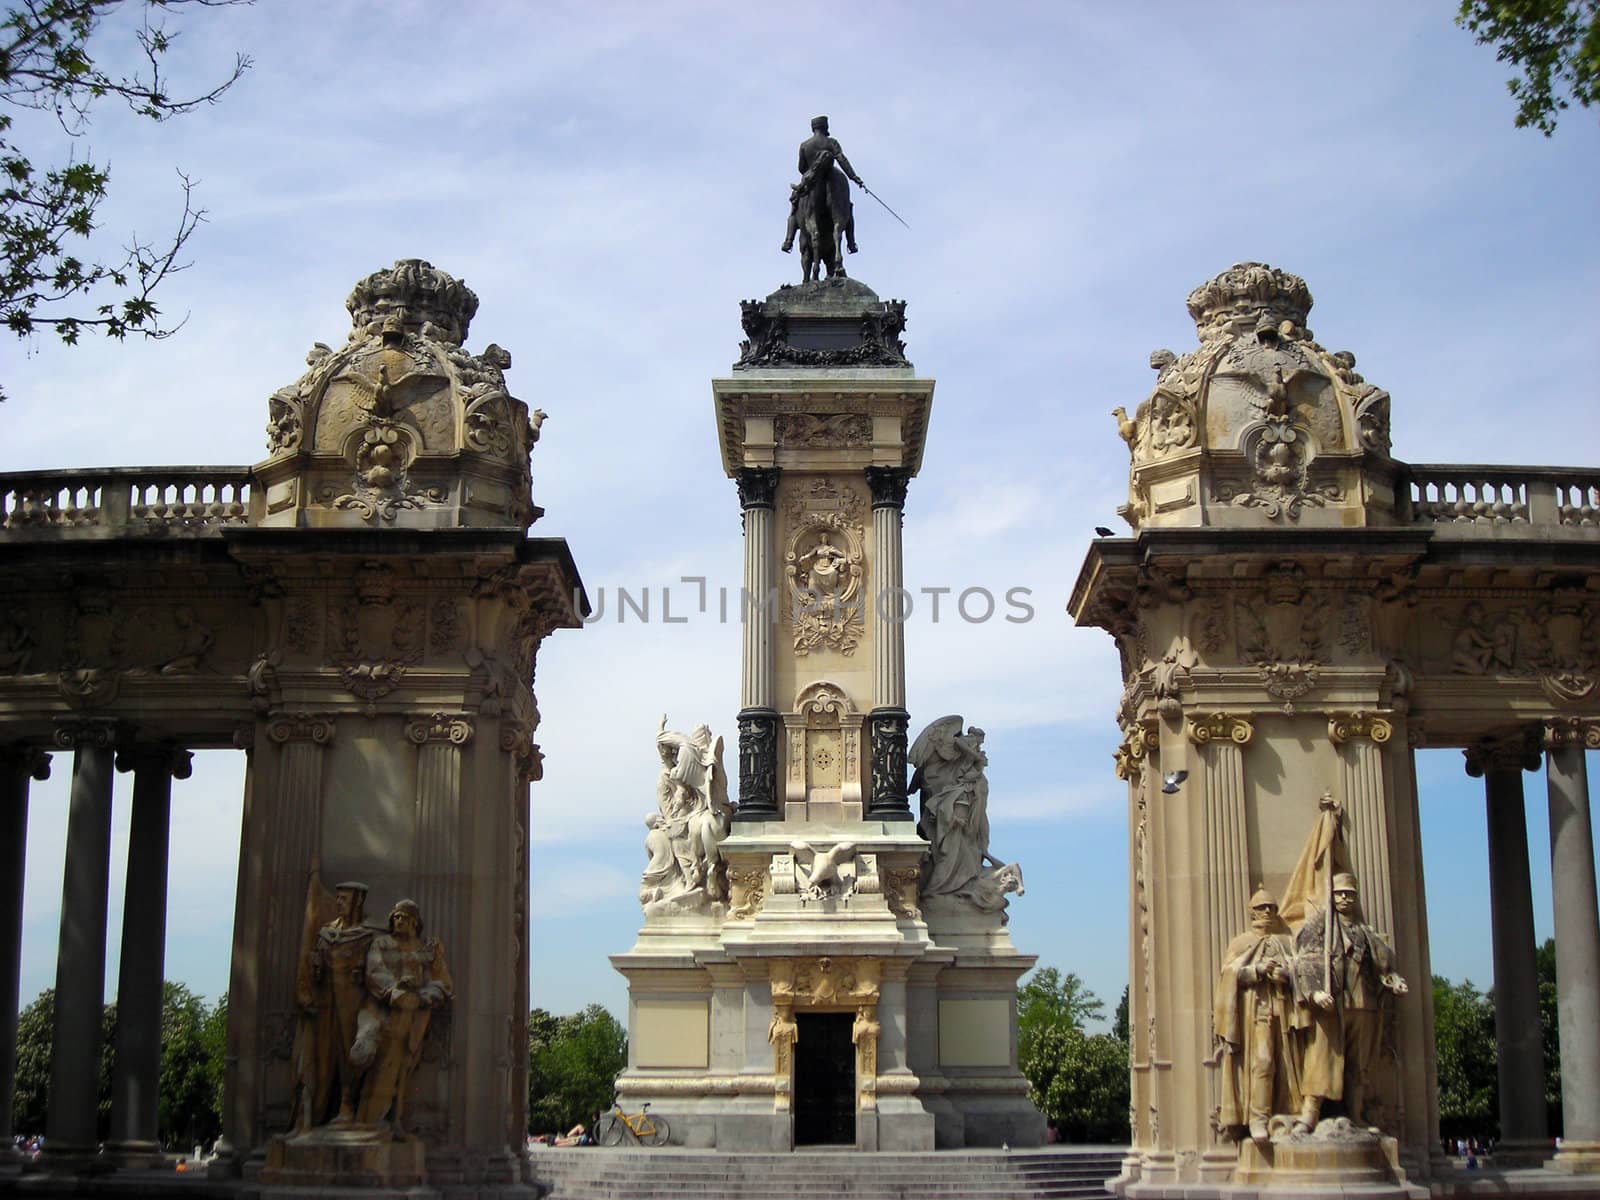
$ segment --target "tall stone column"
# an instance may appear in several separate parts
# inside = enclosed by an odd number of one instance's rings
[[[1485,779],[1490,893],[1501,1139],[1495,1149],[1496,1161],[1528,1165],[1548,1158],[1548,1129],[1544,1093],[1544,1060],[1539,1008],[1536,952],[1522,771],[1539,769],[1541,759],[1537,745],[1524,737],[1483,741],[1465,751],[1467,774]]]
[[[415,835],[413,857],[414,896],[427,920],[430,934],[440,937],[448,951],[457,944],[456,898],[460,859],[458,840],[461,797],[461,758],[463,748],[471,742],[475,731],[470,716],[437,713],[407,722],[406,737],[418,747]]]
[[[867,467],[864,474],[872,495],[873,543],[873,585],[866,600],[873,631],[874,663],[872,707],[866,718],[870,768],[870,793],[864,814],[867,820],[911,821],[906,788],[906,763],[909,715],[906,708],[903,593],[902,514],[911,473],[902,467]]]
[[[117,769],[135,772],[117,998],[118,1013],[110,1133],[106,1151],[124,1165],[154,1165],[159,1156],[158,1113],[172,778],[189,778],[192,755],[168,743],[157,746],[144,745],[118,754]]]
[[[55,995],[51,1085],[45,1154],[66,1162],[96,1154],[102,1016],[108,912],[114,746],[117,725],[111,720],[88,720],[59,729],[56,744],[75,749],[70,797]]]
[[[1585,749],[1600,749],[1600,724],[1569,718],[1546,725],[1547,773],[1564,1127],[1563,1145],[1550,1165],[1559,1169],[1585,1173],[1600,1172],[1600,911],[1597,907],[1596,880]]]
[[[0,746],[0,1165],[14,1158],[13,1135],[17,1024],[19,1007],[20,958],[30,778],[43,780],[49,777],[50,756],[32,746]]]
[[[739,743],[739,804],[735,821],[777,821],[782,815],[778,807],[778,742],[780,719],[775,703],[774,656],[773,645],[777,578],[774,542],[774,508],[779,471],[775,468],[743,468],[735,474],[744,519],[744,559],[743,646],[741,684],[741,709],[738,715]]]
[[[1222,952],[1230,938],[1247,923],[1250,885],[1242,750],[1254,734],[1250,720],[1226,713],[1218,713],[1187,721],[1188,738],[1202,748],[1203,776],[1201,783],[1205,817],[1205,851],[1207,898],[1206,979],[1215,980],[1220,970]]]
[[[1329,716],[1329,738],[1340,748],[1342,787],[1345,810],[1345,831],[1366,921],[1389,939],[1395,938],[1395,928],[1382,748],[1392,738],[1393,726],[1382,715],[1360,711],[1347,715]]]
[[[267,882],[266,912],[276,918],[265,921],[269,934],[261,953],[261,1014],[269,1019],[288,1018],[295,1010],[294,994],[301,916],[304,910],[308,869],[318,860],[322,803],[322,779],[325,751],[336,733],[331,714],[298,712],[274,716],[267,725],[267,735],[279,750],[274,789],[264,829],[272,846]]]

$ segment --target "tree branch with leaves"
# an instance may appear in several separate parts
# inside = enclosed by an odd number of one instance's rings
[[[1516,127],[1534,126],[1550,137],[1555,128],[1558,114],[1570,107],[1571,100],[1586,108],[1600,99],[1600,0],[1462,0],[1455,22],[1474,34],[1479,44],[1497,46],[1497,61],[1512,63],[1522,74],[1507,81],[1507,87],[1518,106]]]
[[[152,241],[133,234],[117,253],[103,254],[89,245],[110,180],[110,169],[78,157],[78,143],[88,130],[95,107],[103,101],[120,101],[137,115],[162,122],[215,102],[249,70],[250,58],[238,54],[223,80],[197,95],[173,94],[161,68],[178,37],[163,22],[179,6],[209,8],[232,4],[241,0],[131,0],[141,4],[140,22],[133,34],[141,67],[125,75],[98,66],[89,43],[102,21],[130,0],[18,0],[0,23],[0,323],[23,339],[49,327],[67,344],[75,344],[85,329],[98,328],[117,340],[131,333],[163,339],[183,324],[166,322],[152,295],[168,277],[186,267],[180,254],[206,214],[193,203],[193,182],[181,172],[182,209],[171,237]],[[51,113],[67,146],[54,165],[40,165],[41,153],[21,146],[13,117],[3,106]]]

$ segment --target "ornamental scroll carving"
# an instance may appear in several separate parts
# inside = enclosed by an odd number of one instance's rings
[[[471,719],[465,716],[440,712],[408,721],[406,727],[406,737],[413,743],[420,746],[430,743],[444,743],[460,747],[467,745],[472,739],[474,731]]]
[[[919,888],[921,873],[920,866],[905,867],[889,868],[883,873],[885,897],[892,913],[899,919],[922,919]]]
[[[833,496],[817,488],[830,481],[818,480],[807,497],[788,506],[790,529],[785,551],[784,566],[789,601],[785,614],[792,626],[792,645],[796,654],[805,655],[815,651],[830,650],[846,655],[853,654],[865,632],[863,586],[865,571],[864,528],[856,511],[860,504],[852,489],[832,489]]]
[[[1389,741],[1393,734],[1393,727],[1390,721],[1375,712],[1357,711],[1352,713],[1330,715],[1328,722],[1329,739],[1337,746],[1358,739],[1368,740],[1380,745]]]
[[[1600,721],[1585,720],[1578,718],[1559,718],[1545,723],[1543,731],[1543,741],[1546,748],[1551,750],[1578,747],[1588,750],[1600,750]]]
[[[777,447],[789,449],[854,448],[867,446],[870,442],[872,430],[871,417],[861,413],[816,414],[796,413],[781,413],[774,418],[774,436]]]
[[[1156,751],[1158,743],[1158,727],[1154,724],[1135,723],[1124,729],[1122,742],[1114,753],[1116,777],[1127,781],[1136,788],[1141,784],[1148,756]]]
[[[267,724],[267,734],[275,743],[282,744],[293,741],[308,741],[321,745],[331,742],[335,733],[335,725],[331,714],[321,714],[302,711],[273,716]]]

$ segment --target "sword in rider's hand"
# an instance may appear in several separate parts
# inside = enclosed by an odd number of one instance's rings
[[[857,178],[856,182],[861,189],[876,201],[900,223],[909,230],[910,226],[889,206],[869,188],[861,181]]]

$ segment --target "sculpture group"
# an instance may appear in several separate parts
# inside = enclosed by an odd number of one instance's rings
[[[649,910],[651,906],[675,901],[674,907],[699,907],[728,900],[727,870],[718,848],[729,834],[731,818],[738,805],[729,799],[721,738],[713,738],[708,726],[701,724],[688,734],[668,730],[664,714],[655,739],[661,765],[657,780],[657,809],[647,816],[645,846],[648,860],[641,882],[639,901]]]
[[[421,1057],[423,1041],[434,1013],[447,1007],[454,989],[439,939],[424,937],[421,911],[415,902],[403,898],[392,907],[385,928],[365,924],[366,884],[346,881],[334,889],[335,918],[309,932],[295,986],[300,1015],[294,1050],[296,1081],[294,1133],[304,1135],[326,1126],[357,1133],[383,1131],[405,1136],[405,1104],[410,1078]],[[310,912],[316,911],[319,888],[313,879]]]
[[[1290,882],[1287,908],[1301,919],[1292,930],[1274,896],[1262,887],[1250,899],[1250,928],[1233,939],[1225,949],[1214,1001],[1213,1027],[1223,1083],[1216,1124],[1224,1135],[1264,1143],[1281,1136],[1303,1136],[1315,1130],[1329,1101],[1340,1103],[1352,1126],[1383,1128],[1387,1115],[1377,1098],[1382,1074],[1394,1053],[1388,1023],[1393,997],[1406,994],[1409,985],[1396,973],[1394,952],[1382,935],[1358,916],[1358,881],[1346,866],[1339,804],[1326,794],[1321,798],[1316,826]]]

